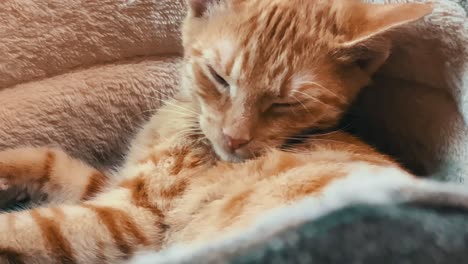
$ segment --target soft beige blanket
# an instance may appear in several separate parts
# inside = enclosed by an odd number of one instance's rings
[[[81,0],[47,0],[41,1],[1,0],[0,8],[0,149],[26,144],[38,145],[55,144],[65,147],[68,151],[89,161],[98,166],[106,166],[120,156],[128,139],[143,121],[160,103],[160,98],[173,92],[178,82],[176,65],[181,53],[178,24],[184,14],[184,0],[101,0],[97,1]]]

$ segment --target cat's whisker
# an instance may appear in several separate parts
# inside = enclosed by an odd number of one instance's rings
[[[310,113],[312,113],[309,111],[311,110],[307,108],[303,102],[293,95],[291,95],[293,99],[294,99],[299,103],[300,103],[305,110]]]
[[[202,130],[200,128],[196,127],[189,127],[183,130],[184,131],[197,131],[201,132]]]
[[[158,90],[154,88],[150,88],[152,89],[150,90],[160,96],[159,97],[159,98],[148,96],[150,95],[142,94],[142,95],[148,98],[148,97],[156,99],[158,99],[159,101],[164,100],[172,99],[174,94],[170,93],[168,93]]]
[[[287,139],[305,139],[309,138],[309,135],[295,135],[297,136],[292,136],[276,137],[277,138],[282,140]]]
[[[188,128],[178,131],[179,132],[200,132],[200,133],[203,131],[199,128],[193,127],[188,127]]]
[[[294,140],[308,142],[329,142],[340,143],[344,143],[344,142],[331,139],[315,138],[322,135],[313,135],[313,136],[295,137],[279,137],[277,138],[283,140],[287,141],[290,140]],[[340,131],[335,131],[332,133],[337,133]]]
[[[201,135],[201,134],[190,132],[186,132],[182,133],[178,133],[175,135],[180,136],[192,136]]]
[[[343,132],[342,129],[339,129],[337,130],[325,133],[313,134],[310,135],[310,137],[317,137],[331,135],[338,133]]]
[[[162,101],[163,104],[165,104],[175,107],[179,109],[188,112],[186,113],[190,113],[196,116],[198,116],[201,114],[197,112],[196,112],[193,110],[188,108],[182,107],[173,103],[169,101]]]
[[[203,134],[203,133],[195,131],[181,131],[176,133],[181,134],[189,134],[198,135],[196,134],[200,135]]]
[[[305,140],[309,138],[307,137],[302,138],[300,137],[286,137],[284,138],[279,138],[277,139],[284,140]]]
[[[306,150],[302,150],[297,148],[287,147],[281,147],[279,150],[290,153],[297,154],[302,154],[306,152]]]
[[[190,137],[200,137],[204,135],[202,134],[201,134],[186,132],[188,133],[177,133],[176,136],[179,137],[185,138]]]
[[[186,108],[171,102],[170,100],[159,98],[151,96],[147,96],[145,95],[146,98],[150,98],[159,100],[161,103],[170,105],[175,107],[192,113],[196,115],[200,115],[200,113],[196,112],[192,109]]]
[[[304,81],[300,83],[303,85],[311,85],[320,87],[321,89],[326,91],[331,94],[337,98],[341,100],[343,100],[343,96],[341,96],[334,92],[330,89],[324,86],[319,83],[311,81]]]
[[[312,96],[312,95],[305,93],[301,91],[295,91],[295,93],[298,93],[303,95],[312,100],[325,106],[329,106],[329,105],[315,97]]]
[[[257,154],[256,156],[255,152],[250,149],[248,149],[250,153],[251,157],[254,157],[252,158],[257,159]]]
[[[343,144],[347,144],[344,142],[335,140],[327,139],[317,139],[311,138],[309,142],[314,142],[318,141],[321,142],[319,141],[324,142],[329,142]]]
[[[162,108],[155,111],[167,112],[170,112],[183,115],[186,117],[191,118],[198,118],[198,116],[190,112],[186,112],[173,109]]]
[[[309,134],[299,135],[287,137],[278,137],[278,139],[285,140],[302,140],[313,139],[319,137],[332,135],[343,132],[343,130],[347,127],[349,127],[349,124],[348,126],[332,131],[324,133],[319,133]]]
[[[173,109],[158,108],[156,109],[149,109],[141,111],[129,117],[131,119],[144,114],[147,113],[155,114],[156,112],[161,111],[173,112],[174,113],[181,114],[188,118],[198,118],[198,115],[193,114],[189,112],[177,111]]]
[[[308,152],[306,149],[292,148],[283,148],[285,147],[279,149],[282,151],[284,151],[290,153],[298,154],[302,154]]]
[[[168,97],[173,94],[166,93],[161,90],[156,89],[152,87],[151,90],[151,91],[155,92],[160,95],[164,95],[164,96]]]
[[[280,139],[291,139],[296,140],[303,139],[301,140],[312,138],[331,135],[338,133],[343,132],[342,129],[338,129],[330,132],[324,133],[311,134],[301,135],[290,137],[280,137]]]

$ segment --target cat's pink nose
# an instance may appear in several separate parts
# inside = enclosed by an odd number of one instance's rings
[[[224,133],[224,137],[228,146],[231,151],[234,151],[244,146],[250,142],[250,139],[234,138],[225,134]]]

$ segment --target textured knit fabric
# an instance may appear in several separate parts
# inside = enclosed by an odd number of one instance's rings
[[[107,167],[116,164],[125,151],[127,142],[143,122],[161,104],[161,99],[173,93],[178,88],[178,62],[181,54],[180,31],[179,24],[185,13],[184,0],[145,0],[129,1],[121,0],[77,1],[50,0],[40,1],[4,0],[0,3],[0,128],[0,150],[21,145],[59,145],[70,153],[99,167]]]

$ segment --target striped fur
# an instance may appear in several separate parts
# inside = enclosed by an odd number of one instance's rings
[[[256,0],[190,0],[193,8],[189,14],[184,29],[184,42],[187,53],[182,92],[158,111],[134,139],[124,165],[115,175],[107,175],[54,148],[21,148],[0,152],[0,189],[15,190],[19,198],[26,196],[41,206],[28,210],[0,214],[0,263],[114,263],[125,260],[141,250],[159,250],[177,243],[201,243],[237,232],[247,227],[267,211],[309,196],[317,196],[325,186],[362,166],[369,168],[391,167],[410,177],[398,164],[351,136],[341,132],[313,136],[298,145],[280,148],[287,139],[310,127],[325,128],[334,125],[360,88],[369,81],[368,67],[348,64],[363,54],[354,54],[363,42],[374,47],[363,39],[388,28],[417,19],[429,11],[426,6],[409,4],[375,8],[383,15],[365,22],[362,16],[348,16],[352,13],[366,16],[371,7],[354,1]],[[235,133],[255,135],[255,141],[241,152],[227,155],[216,134],[224,126]],[[292,92],[283,90],[292,89],[314,99],[286,105],[286,109],[268,111],[272,103],[287,103]],[[359,32],[342,22],[346,19],[358,19],[365,24],[366,32]],[[224,75],[230,87],[229,94],[220,87],[219,78],[211,71],[225,69]],[[207,70],[204,62],[218,60],[218,67]],[[321,71],[305,71],[317,64],[321,66]],[[347,42],[339,47],[333,36]],[[242,46],[230,46],[235,38]],[[320,61],[311,55],[320,51]],[[334,60],[347,61],[345,67]],[[221,125],[215,122],[216,117],[223,120]],[[229,160],[244,161],[235,164]],[[206,32],[213,35],[209,40]],[[250,150],[252,155],[243,155]]]
[[[264,212],[310,195],[318,195],[321,189],[330,182],[343,177],[356,166],[399,166],[390,159],[376,152],[353,137],[339,132],[315,138],[309,142],[298,147],[298,153],[273,150],[260,158],[242,163],[217,162],[205,140],[194,141],[171,130],[159,140],[147,136],[154,133],[155,126],[147,126],[136,140],[142,145],[135,145],[124,167],[115,180],[107,182],[97,188],[106,190],[91,199],[83,199],[89,191],[96,188],[96,171],[56,150],[40,149],[28,149],[29,153],[36,151],[44,156],[41,163],[35,164],[42,178],[47,157],[54,156],[59,160],[66,158],[69,166],[76,162],[75,172],[81,171],[85,181],[79,181],[81,185],[73,184],[75,178],[68,178],[69,183],[80,192],[62,199],[67,205],[56,205],[0,215],[0,256],[16,263],[112,263],[126,259],[141,250],[157,250],[175,243],[204,242],[222,233],[227,235],[246,227]],[[53,185],[60,192],[48,196],[52,204],[67,186],[58,186],[58,178],[72,176],[65,170],[58,174],[62,164],[55,162],[49,164],[51,172],[43,186]],[[154,116],[153,125],[171,121],[159,120],[160,116]],[[173,157],[174,153],[184,153],[183,158]],[[142,146],[148,147],[146,152],[138,151]],[[171,116],[183,121],[185,116]],[[173,105],[165,108],[177,111]],[[179,102],[177,106],[189,107]]]

